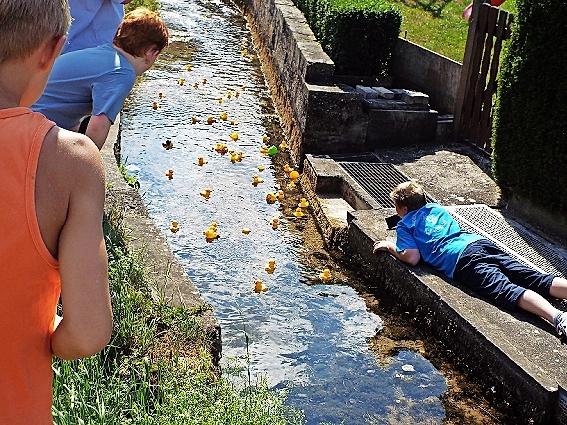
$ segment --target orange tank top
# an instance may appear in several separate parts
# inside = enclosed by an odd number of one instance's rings
[[[57,260],[53,258],[44,243],[40,233],[35,206],[35,179],[39,155],[45,135],[55,124],[41,115],[23,107],[0,109],[0,199],[2,203],[0,210],[0,329],[1,335],[0,356],[0,424],[20,425],[29,424],[47,425],[53,423],[51,412],[52,396],[52,358],[50,340],[53,330],[55,310],[60,293],[60,276]]]

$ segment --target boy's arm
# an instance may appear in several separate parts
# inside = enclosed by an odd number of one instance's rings
[[[420,253],[418,249],[411,249],[409,248],[399,252],[396,250],[396,246],[393,242],[384,240],[375,243],[373,250],[375,254],[380,251],[388,252],[393,255],[398,259],[412,266],[414,266],[418,264],[421,258]]]
[[[106,115],[102,114],[97,116],[91,116],[85,133],[95,144],[99,150],[101,150],[108,136],[109,131],[111,126],[111,122]]]
[[[82,135],[66,132],[65,149],[68,153],[65,166],[73,183],[70,192],[67,218],[60,234],[58,253],[61,277],[61,293],[63,308],[63,319],[52,335],[51,344],[54,355],[64,359],[74,359],[92,355],[101,350],[109,341],[112,331],[112,313],[110,301],[108,281],[107,259],[102,228],[102,221],[104,198],[104,172],[100,154],[92,142]]]

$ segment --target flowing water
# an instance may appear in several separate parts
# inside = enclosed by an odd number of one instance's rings
[[[274,388],[290,387],[288,402],[304,411],[307,423],[316,425],[322,421],[345,424],[414,422],[441,423],[446,415],[440,396],[447,390],[446,378],[416,351],[402,349],[386,362],[380,362],[369,346],[369,340],[382,330],[382,320],[368,308],[350,272],[339,267],[322,249],[312,218],[298,220],[290,215],[301,194],[295,189],[288,189],[280,166],[286,159],[280,155],[276,162],[259,152],[265,132],[278,143],[283,137],[244,19],[234,6],[222,1],[162,0],[162,14],[172,33],[172,44],[137,86],[128,100],[122,120],[122,158],[130,172],[138,177],[151,217],[167,236],[171,248],[206,301],[212,304],[222,329],[223,359],[246,359],[248,337],[250,369],[254,377],[265,377]],[[218,143],[226,143],[229,148],[245,152],[242,162],[231,163],[228,155],[221,155],[211,149]],[[284,205],[266,203],[265,194],[281,188],[287,193]],[[213,220],[218,223],[220,238],[210,243],[205,240],[203,232]],[[325,265],[332,265],[333,281],[325,284],[317,278]],[[253,290],[255,279],[262,279],[270,290],[257,295]],[[269,258],[276,259],[276,271],[269,275],[263,270]],[[208,201],[198,193],[206,187],[214,189]],[[168,228],[172,219],[179,222],[180,230],[173,234]],[[274,217],[280,218],[281,226],[274,231],[269,222]],[[254,173],[265,181],[255,188],[251,183]],[[167,151],[161,144],[169,139],[174,147]],[[209,162],[201,167],[196,164],[199,155]],[[228,137],[235,130],[240,139],[236,143]],[[209,115],[216,118],[216,123],[209,125],[205,121]],[[222,111],[227,111],[227,122],[218,118]],[[165,174],[169,168],[175,173],[170,181]],[[251,229],[249,236],[242,233],[243,226]],[[201,120],[193,125],[192,116]]]

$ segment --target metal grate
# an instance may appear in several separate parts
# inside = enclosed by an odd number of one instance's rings
[[[567,276],[567,255],[559,248],[555,247],[549,242],[531,232],[519,224],[506,218],[486,205],[471,205],[463,206],[447,207],[464,231],[476,233],[486,237],[520,261],[546,273]]]
[[[384,208],[392,208],[394,205],[390,198],[389,194],[399,184],[410,180],[407,176],[402,173],[391,164],[385,163],[351,162],[337,162],[366,192]],[[426,194],[428,202],[433,202],[432,198]]]

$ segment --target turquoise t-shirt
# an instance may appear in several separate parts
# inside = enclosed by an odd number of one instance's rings
[[[396,251],[401,252],[407,249],[418,249],[423,260],[450,278],[452,278],[457,263],[464,249],[473,242],[484,238],[482,236],[461,231],[460,227],[446,209],[435,203],[429,203],[419,209],[410,212],[401,219],[396,228],[397,239],[396,244]]]
[[[31,108],[35,111],[41,113],[61,127],[67,129],[71,129],[79,124],[81,118],[90,115],[97,116],[103,114],[113,123],[135,82],[136,75],[132,66],[124,56],[110,44],[105,44],[97,47],[72,52],[61,56],[56,60],[43,95]]]

